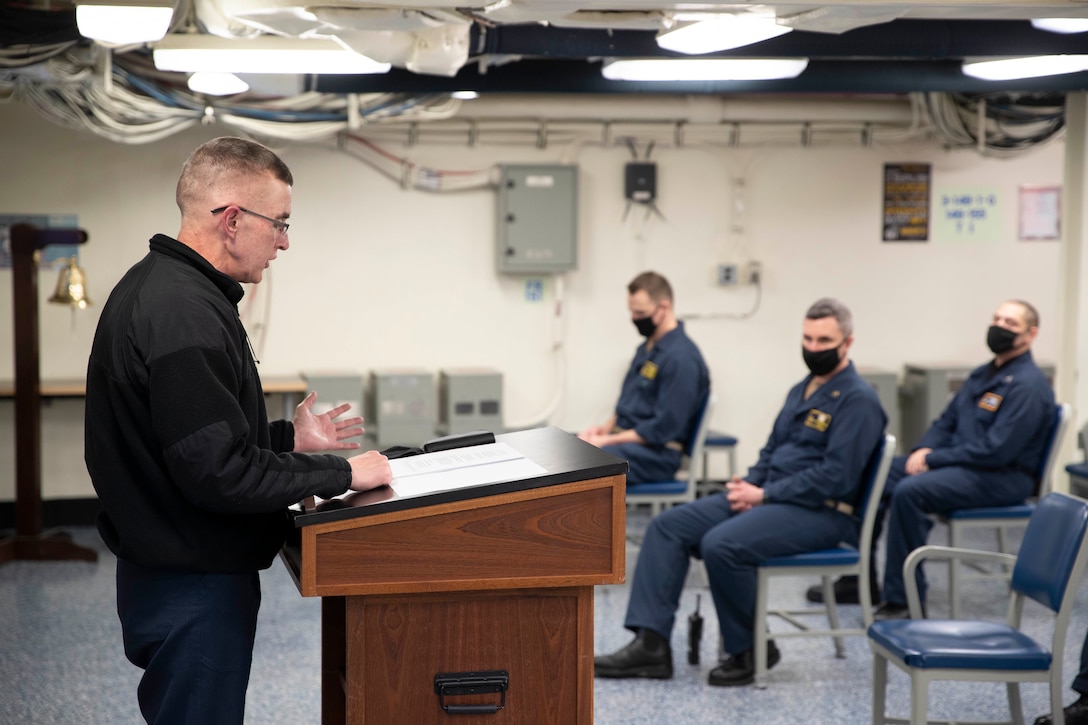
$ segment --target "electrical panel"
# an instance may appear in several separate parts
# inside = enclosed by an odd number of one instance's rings
[[[911,451],[932,423],[940,416],[947,404],[964,383],[976,365],[966,363],[962,364],[934,363],[930,364],[909,364],[904,365],[904,375],[899,390],[903,450]]]
[[[498,202],[497,265],[498,272],[513,274],[544,274],[577,269],[577,216],[578,168],[573,165],[502,165]]]
[[[881,369],[858,366],[857,371],[860,377],[873,387],[888,418],[886,432],[895,436],[897,443],[897,454],[905,450],[903,443],[901,431],[901,420],[899,402],[899,389],[898,376],[896,372]]]
[[[451,435],[476,430],[487,430],[497,434],[503,430],[502,405],[502,373],[486,368],[460,368],[440,371],[438,395],[439,401],[439,431],[441,435]]]
[[[651,204],[655,201],[657,184],[656,176],[656,164],[649,162],[628,162],[625,167],[625,198],[636,203]]]
[[[401,369],[374,370],[370,372],[368,398],[370,405],[365,425],[369,433],[374,433],[378,450],[397,445],[418,447],[425,441],[435,437],[436,425],[436,399],[434,374],[429,371],[411,368]]]

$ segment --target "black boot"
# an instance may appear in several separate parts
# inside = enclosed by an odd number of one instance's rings
[[[1088,695],[1082,694],[1077,701],[1065,707],[1063,711],[1066,725],[1088,725]],[[1053,718],[1050,713],[1039,717],[1035,720],[1034,725],[1053,725]]]
[[[860,604],[859,585],[859,577],[855,575],[841,577],[835,581],[833,586],[836,602],[840,604]],[[806,592],[806,600],[813,603],[824,603],[823,590],[821,585],[813,585]],[[875,577],[870,577],[870,585],[871,601],[874,605],[880,601],[879,590]]]
[[[738,686],[750,684],[754,681],[755,668],[754,663],[754,648],[736,655],[732,655],[721,661],[719,665],[709,673],[708,683],[713,686]],[[767,642],[767,670],[772,668],[780,661],[780,652],[772,639]]]
[[[595,657],[594,662],[594,676],[605,678],[641,678],[668,679],[673,676],[672,658],[669,642],[657,632],[640,628],[635,638],[627,645],[614,653]]]

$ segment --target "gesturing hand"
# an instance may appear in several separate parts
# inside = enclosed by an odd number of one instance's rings
[[[364,435],[363,418],[357,416],[340,420],[336,419],[351,408],[350,404],[345,403],[317,416],[312,411],[317,396],[315,392],[310,392],[296,408],[293,418],[294,430],[294,451],[299,452],[310,452],[330,450],[359,449],[361,445],[357,442],[347,442],[345,439]]]

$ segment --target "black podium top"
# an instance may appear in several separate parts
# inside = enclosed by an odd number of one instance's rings
[[[401,495],[388,485],[370,491],[350,493],[342,497],[323,501],[313,508],[294,512],[295,526],[299,528],[310,525],[427,506],[622,474],[626,474],[628,465],[626,461],[578,439],[575,435],[554,427],[549,427],[496,435],[496,442],[505,443],[544,469],[543,473],[529,477],[408,495]]]

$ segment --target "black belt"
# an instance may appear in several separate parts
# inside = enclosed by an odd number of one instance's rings
[[[830,499],[825,499],[824,505],[838,512],[848,515],[853,515],[854,511],[854,505],[841,501],[837,501]]]

